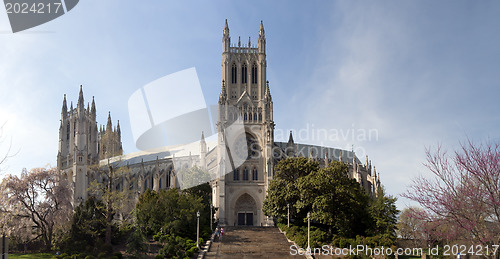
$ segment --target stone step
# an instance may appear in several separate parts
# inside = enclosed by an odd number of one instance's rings
[[[263,227],[242,226],[238,227],[224,227],[225,233],[221,240],[215,240],[207,254],[206,253],[205,258],[260,258],[297,258],[297,256],[290,255],[290,246],[293,244],[288,242],[285,236],[275,227]]]

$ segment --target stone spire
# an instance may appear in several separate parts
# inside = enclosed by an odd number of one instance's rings
[[[225,25],[223,34],[224,36],[228,36],[229,38],[229,29],[227,19],[225,19]]]
[[[293,145],[294,143],[292,132],[293,131],[290,131],[289,138],[287,145],[288,146],[289,145]]]
[[[93,116],[94,114],[94,118],[96,114],[96,110],[94,98],[93,96],[92,99],[91,111],[90,111]]]
[[[295,146],[292,134],[292,131],[290,131],[289,139],[287,145],[285,152],[288,157],[294,157],[295,155]]]
[[[357,167],[356,156],[354,151],[350,151],[352,152],[352,157],[353,171],[357,171]]]
[[[112,130],[112,122],[110,112],[108,112],[108,117],[106,129],[107,132],[111,132]]]
[[[66,118],[67,116],[67,111],[68,113],[67,109],[66,94],[64,94],[62,109],[61,113],[62,117],[62,118]]]
[[[84,99],[83,94],[82,85],[80,85],[80,89],[78,103],[77,107],[80,109],[83,109],[84,107]]]
[[[222,87],[219,99],[219,104],[224,104],[227,98],[226,86],[225,85],[225,80],[222,80]]]
[[[258,46],[258,50],[259,54],[265,54],[265,49],[266,49],[265,45],[266,45],[265,33],[262,20],[261,20],[259,32]]]
[[[222,42],[223,40],[223,53],[228,53],[230,48],[230,42],[229,29],[227,21],[227,18],[225,21],[225,26],[224,28]]]
[[[259,33],[259,37],[265,37],[265,33],[263,23],[263,22],[261,19]]]
[[[117,122],[117,126],[116,130],[117,128],[117,133],[120,138],[121,136],[121,132],[119,120]]]
[[[204,134],[204,132],[202,131],[200,143],[200,166],[205,169],[206,169],[206,158],[207,148],[205,139]]]
[[[269,86],[269,82],[267,79],[266,83],[265,98],[268,98],[270,101],[272,98],[270,92]]]

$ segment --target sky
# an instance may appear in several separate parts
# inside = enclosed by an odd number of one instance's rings
[[[377,170],[388,193],[399,198],[397,205],[400,209],[412,204],[399,196],[417,175],[431,176],[425,166],[425,149],[441,145],[451,152],[468,138],[478,142],[490,140],[499,142],[500,114],[500,87],[500,1],[246,1],[150,1],[144,2],[117,0],[97,1],[86,0],[58,19],[22,32],[12,33],[7,14],[0,10],[0,123],[4,124],[0,152],[5,152],[9,145],[13,156],[1,165],[1,176],[20,173],[22,169],[56,164],[58,133],[63,96],[76,107],[79,88],[82,84],[86,104],[95,98],[98,124],[105,124],[110,110],[114,125],[120,120],[124,153],[136,152],[128,115],[128,98],[139,88],[159,78],[195,66],[207,104],[217,104],[221,86],[221,57],[224,20],[228,20],[232,42],[237,42],[238,36],[246,43],[249,36],[256,45],[261,19],[265,28],[267,47],[267,77],[274,103],[275,141],[286,141],[290,130],[294,131],[295,142],[322,145],[356,151],[362,162],[368,156]]]

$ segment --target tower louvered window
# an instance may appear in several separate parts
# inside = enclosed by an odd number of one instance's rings
[[[236,64],[233,64],[231,68],[231,83],[233,83],[233,84],[237,83],[237,69]]]
[[[258,180],[258,172],[257,168],[254,167],[252,171],[252,180]]]
[[[252,80],[252,84],[256,84],[257,82],[257,66],[258,65],[254,64],[252,66],[252,74],[251,72]]]
[[[239,169],[235,169],[233,173],[233,179],[234,181],[238,181],[239,179]]]
[[[242,69],[241,73],[242,72],[241,76],[242,74],[242,78],[241,82],[244,84],[248,83],[247,82],[247,65],[245,64],[243,64]]]
[[[248,179],[249,175],[248,168],[245,167],[243,173],[243,181],[248,181],[249,177]]]

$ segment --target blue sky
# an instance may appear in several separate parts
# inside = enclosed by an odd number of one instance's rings
[[[396,196],[404,191],[411,178],[420,174],[429,175],[422,165],[425,159],[424,148],[440,144],[452,150],[468,137],[476,141],[498,140],[500,133],[499,97],[500,75],[500,3],[496,1],[257,1],[247,2],[221,1],[135,1],[109,0],[105,1],[82,1],[70,12],[55,20],[23,32],[12,34],[5,11],[0,13],[0,122],[6,122],[4,134],[18,153],[4,164],[2,174],[19,173],[23,167],[30,168],[56,163],[59,121],[63,95],[76,104],[79,86],[83,85],[86,103],[95,95],[98,123],[105,124],[109,110],[115,123],[120,119],[124,153],[136,152],[129,123],[127,103],[129,96],[140,87],[163,76],[195,66],[208,104],[217,103],[221,85],[221,42],[224,19],[228,19],[232,41],[236,43],[239,35],[245,44],[249,35],[256,44],[260,20],[264,22],[267,40],[268,78],[274,102],[274,116],[277,133],[303,129],[310,134],[295,141],[349,149],[353,146],[363,162],[365,152],[375,165],[388,192]],[[312,137],[312,133],[319,130],[339,133],[334,137]],[[366,139],[359,135],[370,130],[378,134]],[[399,198],[398,207],[403,208],[409,202]]]

